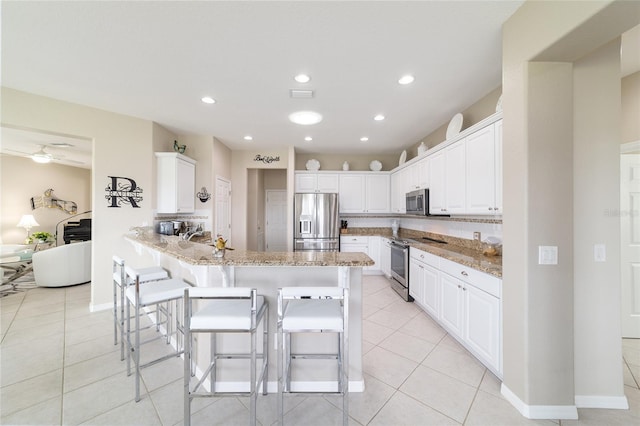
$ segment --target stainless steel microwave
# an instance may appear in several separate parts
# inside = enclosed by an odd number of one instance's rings
[[[406,194],[406,214],[424,216],[429,215],[429,189],[422,189],[420,190],[412,191]]]
[[[432,216],[429,211],[429,189],[419,189],[421,190],[412,191],[406,194],[406,215],[427,216]],[[449,216],[447,215],[441,215],[444,216]]]

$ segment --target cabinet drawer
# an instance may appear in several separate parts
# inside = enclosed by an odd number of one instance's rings
[[[410,257],[433,267],[439,270],[440,257],[434,255],[429,253],[422,250],[411,247],[410,250]]]
[[[369,240],[369,236],[341,236],[340,238],[341,244],[368,244]]]
[[[498,278],[458,263],[453,262],[446,259],[440,259],[440,270],[494,296],[501,299],[501,280]]]

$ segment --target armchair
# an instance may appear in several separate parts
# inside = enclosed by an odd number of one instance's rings
[[[33,253],[32,262],[35,282],[37,286],[46,287],[58,287],[74,285],[91,281],[91,241],[84,241],[82,242],[68,244]]]

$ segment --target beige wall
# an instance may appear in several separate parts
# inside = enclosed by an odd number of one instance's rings
[[[256,169],[274,170],[281,169],[285,169],[293,171],[292,162],[293,158],[289,155],[291,151],[283,150],[273,150],[269,151],[233,151],[231,156],[232,172],[232,236],[234,248],[243,249],[247,249],[249,241],[254,236],[249,236],[247,226],[249,218],[254,214],[249,212],[250,203],[255,206],[255,202],[256,192],[250,193],[250,181],[249,171]],[[268,163],[261,161],[255,161],[258,155],[265,157],[279,157],[279,160]],[[293,186],[292,184],[287,187],[289,194],[288,198],[292,199],[293,195]],[[251,182],[251,188],[256,186]],[[287,183],[290,181],[289,176]]]
[[[26,230],[15,227],[23,214],[32,214],[40,226],[33,228],[30,232],[48,232],[55,236],[57,223],[70,217],[71,215],[59,209],[45,208],[38,208],[31,211],[30,197],[42,196],[46,189],[52,188],[56,197],[63,200],[76,202],[77,206],[77,212],[81,213],[91,209],[91,171],[87,169],[74,167],[52,163],[44,164],[39,164],[27,158],[5,155],[0,155],[0,192],[1,196],[0,217],[0,242],[7,244],[23,244],[26,236]],[[63,224],[58,227],[60,233],[58,240],[62,245]],[[71,220],[91,217],[89,214]]]
[[[615,66],[619,67],[619,59],[613,64],[611,51],[592,53],[638,23],[640,2],[550,2],[528,1],[503,26],[504,202],[503,229],[504,248],[503,269],[504,394],[527,416],[542,418],[569,418],[576,414],[575,405],[599,402],[609,407],[625,402],[621,382],[619,311],[618,281],[603,287],[602,272],[620,268],[615,236],[603,236],[598,229],[615,234],[619,221],[600,214],[601,202],[593,203],[599,196],[605,204],[616,203],[611,197],[619,192],[617,171],[619,156],[612,154],[618,147],[620,131],[619,108],[610,106],[620,103],[620,74],[616,82],[612,75]],[[559,265],[538,265],[539,245],[558,246]],[[607,263],[594,265],[593,244],[601,239],[608,247]],[[604,315],[594,330],[592,321],[582,324],[578,321],[587,312],[594,316]],[[575,275],[582,266],[593,274],[579,273],[580,283]],[[592,352],[585,358],[575,357],[573,352]],[[602,297],[595,305],[590,291]],[[597,98],[593,89],[608,90]],[[579,337],[593,333],[590,343]],[[575,319],[572,314],[577,303],[581,303]],[[586,359],[592,362],[588,370],[583,367]]]
[[[264,177],[264,190],[287,190],[287,177],[286,170],[281,169],[279,170],[265,170]]]
[[[624,143],[640,141],[640,71],[639,71],[622,79],[622,135],[621,142]]]
[[[502,88],[498,87],[490,92],[482,98],[461,112],[463,116],[463,123],[462,130],[466,129],[478,123],[496,112],[496,106],[499,98],[502,93]],[[423,141],[427,148],[431,148],[446,140],[446,132],[449,122],[446,122],[438,128],[407,149],[407,159],[414,158],[417,154],[417,148]]]
[[[92,198],[91,206],[93,211],[92,256],[93,263],[91,309],[109,309],[112,305],[111,261],[114,253],[126,258],[138,259],[131,245],[121,237],[132,227],[152,222],[153,196],[155,179],[152,170],[153,159],[152,122],[18,91],[3,87],[1,100],[2,112],[2,124],[81,137],[93,140]],[[143,200],[138,208],[125,207],[119,208],[109,208],[105,196],[105,188],[110,182],[108,176],[132,177],[143,191]],[[139,261],[151,263],[152,259],[143,258]]]
[[[401,151],[393,155],[345,155],[323,154],[304,154],[296,153],[295,170],[306,170],[306,162],[311,159],[316,159],[320,162],[321,166],[320,170],[343,170],[343,165],[344,161],[348,161],[351,171],[370,171],[369,163],[375,159],[382,163],[382,170],[388,171],[398,166],[398,162]]]

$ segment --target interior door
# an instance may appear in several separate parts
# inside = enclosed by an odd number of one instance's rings
[[[215,209],[216,210],[215,227],[215,235],[211,236],[214,238],[218,235],[222,235],[225,240],[227,240],[227,244],[231,247],[231,182],[220,177],[216,177]]]
[[[621,306],[622,337],[631,338],[640,338],[640,155],[622,154],[621,159],[621,203],[620,208],[621,238],[621,291],[622,297]]]
[[[266,190],[266,221],[266,251],[287,251],[287,190]]]

